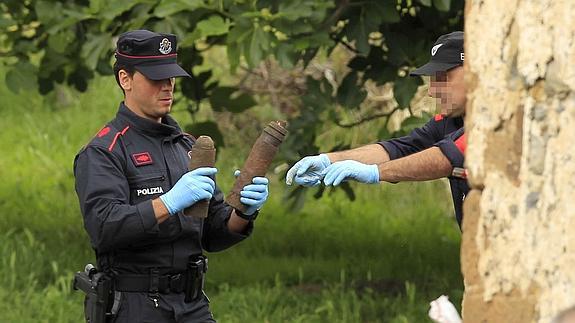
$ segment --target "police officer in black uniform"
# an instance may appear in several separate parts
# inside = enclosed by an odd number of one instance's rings
[[[426,125],[412,131],[409,135],[364,146],[350,150],[305,157],[296,163],[287,173],[286,182],[290,186],[294,180],[297,185],[309,186],[319,185],[323,179],[325,185],[338,185],[345,180],[354,180],[364,183],[411,181],[421,181],[449,177],[457,221],[460,226],[463,218],[462,202],[469,190],[464,167],[464,155],[466,144],[463,126],[466,98],[466,90],[463,75],[464,54],[463,47],[463,32],[459,31],[440,36],[431,49],[431,58],[428,63],[411,72],[412,76],[426,75],[431,77],[428,93],[432,97],[440,99],[441,113],[432,118]]]
[[[109,322],[214,322],[209,306],[209,301],[202,289],[207,260],[202,254],[203,249],[211,252],[223,250],[241,241],[250,235],[255,217],[268,197],[268,179],[258,176],[242,190],[240,201],[249,207],[243,214],[224,202],[222,193],[215,184],[216,169],[204,167],[188,172],[188,165],[194,138],[182,132],[175,120],[169,114],[174,97],[174,77],[190,77],[176,62],[177,39],[174,35],[157,33],[145,30],[137,30],[121,34],[117,42],[114,70],[117,81],[124,93],[124,98],[114,119],[102,128],[92,140],[76,156],[74,164],[76,187],[85,226],[96,254],[99,270],[110,278],[114,300],[107,309]],[[196,202],[209,199],[209,213],[206,219],[185,216],[182,211]]]

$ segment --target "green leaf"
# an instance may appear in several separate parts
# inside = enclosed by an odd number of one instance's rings
[[[389,135],[388,138],[390,138],[407,135],[408,134],[415,129],[424,126],[429,120],[429,115],[425,114],[421,117],[411,116],[403,120],[399,130]],[[383,136],[382,139],[386,139]]]
[[[269,47],[269,43],[267,38],[262,28],[258,26],[256,26],[253,31],[249,47],[249,53],[246,57],[250,66],[253,67],[257,66],[263,58],[265,54],[262,49],[266,47]]]
[[[371,27],[373,32],[378,26],[381,22],[386,23],[395,23],[399,22],[401,18],[397,10],[396,6],[397,2],[394,0],[387,0],[381,1],[366,4],[366,9],[369,14],[373,16],[376,16],[380,19],[373,21],[378,24]]]
[[[367,92],[363,89],[362,85],[358,83],[357,72],[349,72],[346,76],[338,88],[337,93],[337,101],[339,104],[348,108],[356,108],[363,102],[367,95]]]
[[[83,92],[87,90],[88,82],[93,76],[93,71],[88,69],[83,66],[79,66],[69,75],[67,81],[69,85],[73,85],[78,91]]]
[[[422,83],[421,78],[417,77],[411,77],[407,76],[400,78],[396,79],[394,85],[394,95],[397,102],[399,106],[403,108],[409,106],[410,102],[417,90],[418,86]]]
[[[21,90],[30,90],[36,88],[37,80],[37,68],[29,62],[25,61],[19,61],[17,64],[10,68],[6,74],[5,79],[6,85],[12,92],[17,93]]]
[[[87,13],[86,13],[80,5],[72,5],[67,7],[60,12],[59,13],[59,18],[61,18],[61,16],[69,17],[79,20],[77,21],[82,20],[88,18],[93,18]]]
[[[280,1],[278,12],[278,16],[292,22],[302,18],[309,17],[313,14],[313,9],[314,1],[290,0],[292,1]]]
[[[379,129],[378,134],[378,140],[383,140],[391,138],[391,134],[390,133],[386,127],[383,127]]]
[[[84,44],[82,48],[81,56],[85,58],[85,63],[87,67],[91,70],[95,69],[98,63],[98,61],[102,53],[113,47],[110,34],[105,33],[98,35],[92,35]]]
[[[211,137],[216,147],[225,147],[223,136],[218,126],[215,122],[211,121],[206,121],[204,122],[200,122],[191,124],[186,126],[185,129],[186,132],[191,134],[197,138],[202,135],[206,135]]]
[[[347,66],[352,69],[362,71],[366,69],[369,63],[367,58],[363,56],[358,55],[348,62]]]
[[[193,47],[198,39],[201,39],[203,36],[201,30],[200,30],[196,28],[190,33],[186,33],[183,37],[179,38],[178,39],[178,46],[179,48],[188,47]]]
[[[61,30],[76,24],[77,23],[82,20],[75,17],[68,17],[59,21],[55,24],[51,26],[50,27],[46,32],[48,34],[53,34]]]
[[[397,77],[397,71],[396,67],[390,65],[386,65],[379,68],[371,68],[365,72],[365,78],[369,78],[375,81],[377,85],[382,85],[388,82],[394,81]]]
[[[62,5],[60,2],[48,1],[37,1],[35,5],[35,10],[34,10],[38,17],[41,23],[48,26],[57,20],[63,19],[61,14],[62,10]]]
[[[233,93],[237,91],[237,88],[233,87],[219,87],[214,89],[211,94],[209,98],[210,103],[213,110],[219,112],[223,111],[232,105],[230,102],[230,98]]]
[[[69,49],[69,45],[73,43],[76,39],[74,34],[68,29],[66,29],[54,34],[49,35],[48,42],[48,46],[53,50],[58,53],[64,53]]]
[[[231,23],[225,21],[222,17],[215,15],[211,15],[208,19],[200,21],[197,25],[196,28],[200,31],[202,36],[204,37],[224,34],[228,32]]]
[[[292,47],[288,44],[284,43],[280,43],[276,48],[275,56],[279,63],[281,67],[288,69],[293,68],[296,62],[297,58],[297,54],[292,51]]]
[[[412,116],[407,118],[401,123],[401,128],[410,131],[416,128],[418,128],[424,125],[428,120],[428,118],[424,118]]]
[[[366,57],[370,49],[368,38],[370,30],[369,30],[364,9],[365,8],[361,8],[361,14],[356,18],[352,18],[349,23],[349,28],[347,32],[348,37],[355,40],[355,47],[358,52]]]
[[[181,85],[183,95],[197,102],[198,102],[208,97],[206,88],[206,84],[212,76],[212,71],[205,71],[198,74],[192,73],[190,78],[183,78],[180,83]]]
[[[244,111],[256,105],[256,101],[250,95],[240,92],[238,88],[232,87],[218,87],[213,90],[210,96],[210,103],[212,107],[215,111],[221,111],[226,110],[235,113],[239,113]]]
[[[124,30],[129,30],[142,29],[145,23],[150,17],[149,13],[153,7],[153,5],[148,3],[142,3],[133,7],[133,8],[130,12],[130,17],[127,22]],[[185,35],[177,35],[180,37]],[[180,42],[177,43],[180,45]]]
[[[321,82],[314,79],[309,75],[306,80],[306,85],[307,91],[301,98],[303,104],[311,110],[308,116],[308,121],[312,123],[318,121],[318,116],[323,110],[331,108],[336,104],[332,96],[333,89],[327,80],[323,79]],[[290,123],[290,126],[297,127]],[[303,117],[301,118],[305,119],[307,118]]]
[[[432,3],[432,0],[418,0],[418,2],[425,6],[430,7],[431,7]]]
[[[308,35],[312,34],[317,32],[316,26],[313,25],[308,22],[300,22],[296,23],[286,20],[282,20],[278,21],[273,21],[273,26],[278,30],[284,33],[290,38],[295,36]]]
[[[252,31],[253,31],[251,25],[247,25],[243,23],[238,23],[240,22],[236,21],[235,25],[231,28],[228,34],[227,38],[228,44],[232,42],[234,42],[239,43],[244,41],[247,37],[251,35]]]
[[[436,8],[440,11],[442,11],[446,12],[450,10],[451,2],[451,0],[433,0],[433,3]]]
[[[401,33],[395,32],[388,32],[384,34],[385,36],[385,42],[389,49],[388,54],[388,58],[389,62],[396,66],[401,66],[409,61],[409,40],[407,35]]]
[[[301,37],[294,43],[294,48],[298,50],[304,50],[310,48],[316,48],[325,46],[326,47],[334,45],[334,41],[328,33],[323,33],[319,32],[321,33],[316,33],[309,36]],[[303,46],[297,45],[297,41],[302,41]]]
[[[237,44],[233,42],[231,43],[228,42],[226,48],[228,60],[230,67],[230,72],[235,73],[240,61],[240,51]]]
[[[5,28],[15,25],[16,25],[16,22],[8,17],[0,17],[0,28],[4,29]]]
[[[159,5],[155,9],[153,15],[159,18],[164,18],[185,10],[191,11],[201,7],[205,7],[203,0],[162,0]]]
[[[51,74],[56,70],[59,70],[70,64],[69,58],[48,48],[45,52],[40,63],[39,68],[37,73],[39,78],[52,78]],[[61,79],[57,81],[60,82],[64,81]]]
[[[93,14],[97,14],[99,12],[104,8],[106,4],[106,0],[90,0],[89,8],[89,12]]]

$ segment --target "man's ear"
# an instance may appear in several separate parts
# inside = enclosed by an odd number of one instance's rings
[[[132,85],[133,77],[128,74],[124,69],[122,69],[118,71],[118,77],[119,83],[122,88],[125,91],[127,91],[131,90]]]

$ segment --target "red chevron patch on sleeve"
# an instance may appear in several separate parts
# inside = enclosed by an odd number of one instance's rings
[[[455,144],[459,151],[464,155],[465,155],[466,145],[466,138],[465,134],[462,134],[455,142]]]
[[[98,132],[97,137],[101,138],[102,137],[106,135],[110,132],[110,127],[105,127],[103,128]]]

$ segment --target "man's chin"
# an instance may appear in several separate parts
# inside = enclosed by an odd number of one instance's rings
[[[159,108],[161,109],[157,109],[152,113],[154,114],[150,114],[149,117],[150,118],[154,120],[160,120],[166,116],[171,110],[171,108]]]
[[[161,106],[159,110],[158,108],[157,114],[160,116],[158,117],[162,117],[170,113],[171,109],[171,105],[163,105],[165,106]]]
[[[464,115],[465,114],[465,110],[463,109],[441,109],[440,114],[445,117],[451,117],[451,118],[455,117],[459,117]]]

